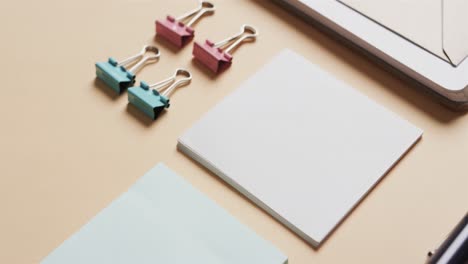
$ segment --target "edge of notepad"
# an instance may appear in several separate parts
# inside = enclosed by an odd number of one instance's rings
[[[185,142],[184,135],[178,139],[177,149],[189,157],[209,170],[238,191],[263,210],[265,211],[289,229],[315,248],[318,248],[323,240],[318,241],[314,239],[299,229],[280,215],[275,211],[259,199],[244,188],[230,177],[224,173],[218,168],[213,164],[205,159],[195,150],[189,147]],[[288,264],[287,259],[285,264]]]

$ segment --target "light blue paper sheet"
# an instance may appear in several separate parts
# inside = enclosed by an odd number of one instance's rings
[[[269,243],[258,236],[197,190],[184,180],[162,164],[158,164],[141,178],[125,193],[118,198],[43,260],[42,264],[107,263],[117,264],[122,263],[146,263],[185,264],[192,263],[215,264],[280,264],[287,263],[287,257]]]

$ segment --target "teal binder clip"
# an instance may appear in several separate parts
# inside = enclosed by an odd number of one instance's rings
[[[143,112],[152,119],[155,120],[164,109],[170,107],[169,98],[175,88],[186,85],[191,82],[192,77],[191,73],[184,69],[177,69],[174,75],[160,82],[150,85],[143,81],[141,81],[140,86],[132,87],[128,89],[128,97],[129,103],[133,105]],[[179,75],[185,77],[175,81]]]
[[[113,57],[109,58],[107,62],[99,62],[95,64],[96,68],[96,73],[97,77],[103,81],[111,88],[115,91],[120,94],[126,89],[131,86],[135,83],[135,77],[136,72],[140,70],[145,64],[149,63],[153,63],[157,61],[160,57],[160,53],[158,48],[153,46],[144,46],[141,52],[118,63]],[[145,56],[146,52],[151,52],[155,54],[150,56]],[[133,65],[128,71],[126,67]]]

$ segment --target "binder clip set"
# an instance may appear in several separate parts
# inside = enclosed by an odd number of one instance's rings
[[[195,42],[193,49],[193,57],[214,73],[220,73],[227,69],[232,63],[233,58],[231,51],[244,41],[249,39],[252,40],[258,36],[257,30],[253,26],[243,25],[241,28],[241,32],[233,36],[219,42],[215,43],[207,39],[203,44]],[[165,20],[156,20],[156,34],[160,36],[177,47],[181,48],[188,44],[194,38],[195,32],[191,26],[204,15],[210,13],[214,13],[215,9],[214,5],[207,1],[201,1],[197,8],[177,18],[168,15]],[[188,23],[183,22],[188,20]],[[229,43],[230,46],[226,47]]]
[[[107,62],[100,62],[96,63],[96,76],[100,79],[116,92],[120,94],[127,88],[135,83],[136,73],[139,70],[148,62],[155,62],[159,59],[160,55],[159,49],[153,46],[144,46],[141,52],[120,62],[111,57],[109,58]],[[156,55],[145,56],[146,52],[152,52]],[[129,69],[125,68],[132,64],[135,65]]]
[[[175,88],[186,85],[191,81],[192,77],[191,73],[184,69],[177,69],[176,73],[171,77],[155,84],[149,85],[143,81],[140,82],[140,86],[134,86],[136,78],[136,73],[144,66],[150,63],[154,63],[159,59],[160,55],[159,49],[153,46],[144,46],[140,53],[126,59],[121,62],[117,62],[113,57],[109,58],[107,62],[99,62],[95,64],[96,68],[96,76],[112,89],[119,94],[128,88],[128,102],[133,105],[154,120],[158,117],[162,110],[169,107],[169,97]],[[154,55],[147,56],[148,51],[154,53]],[[176,80],[181,74],[184,78]],[[130,65],[134,65],[131,68],[127,69]]]
[[[215,9],[213,4],[207,1],[201,1],[198,8],[188,12],[179,17],[175,18],[169,14],[165,20],[156,20],[156,31],[159,35],[167,40],[176,46],[180,48],[184,46],[190,42],[194,38],[195,32],[191,26],[199,19],[205,14],[209,13],[213,13]],[[188,22],[186,23],[183,22],[188,20]]]
[[[184,69],[178,68],[174,75],[160,82],[150,85],[143,81],[141,81],[140,86],[128,88],[128,101],[135,106],[152,119],[156,119],[162,111],[170,106],[169,101],[169,97],[175,88],[187,85],[191,81],[192,77],[190,72]],[[184,76],[181,79],[177,80],[177,76]]]
[[[191,73],[184,69],[177,69],[174,75],[160,82],[150,85],[142,80],[139,86],[134,86],[137,72],[146,65],[158,61],[160,57],[160,53],[158,48],[153,46],[144,46],[142,50],[137,54],[121,61],[118,61],[111,57],[105,62],[99,62],[95,64],[97,78],[101,80],[119,95],[128,89],[128,101],[152,119],[156,119],[164,109],[169,107],[169,97],[175,88],[186,85],[191,81],[192,77]],[[204,43],[194,42],[193,53],[194,58],[214,73],[219,73],[227,69],[232,63],[233,58],[232,53],[234,49],[246,40],[254,40],[258,35],[257,31],[253,26],[243,25],[239,33],[217,43],[207,40]],[[177,18],[168,15],[165,20],[158,20],[155,22],[156,26],[156,33],[163,38],[177,47],[181,48],[188,44],[195,36],[195,32],[192,27],[195,22],[206,14],[210,13],[214,13],[215,9],[214,5],[207,1],[200,1],[199,7]],[[153,55],[146,55],[151,52]]]
[[[258,34],[255,28],[251,26],[247,25],[242,25],[240,33],[219,42],[215,43],[209,40],[207,40],[202,44],[195,42],[193,52],[194,57],[203,64],[209,69],[215,73],[221,72],[225,70],[231,65],[233,57],[232,58],[231,51],[234,49],[245,40],[250,39],[256,38]],[[227,47],[226,46],[231,43],[233,43]],[[223,51],[223,47],[226,47],[224,50]]]

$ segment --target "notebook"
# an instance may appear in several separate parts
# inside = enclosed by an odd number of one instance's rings
[[[179,138],[178,149],[201,164],[231,185],[316,248],[387,172],[412,146],[423,135],[421,130],[368,98],[292,51],[286,49],[245,82],[234,92],[208,112]]]
[[[97,263],[102,264],[136,263],[140,264],[149,263],[160,263],[183,264],[191,263],[216,264],[226,263],[231,264],[247,263],[254,264],[280,264],[287,263],[287,257],[266,241],[247,228],[173,172],[161,163],[152,169],[136,182],[129,190],[114,201],[71,237],[44,259],[42,263],[47,264]]]

